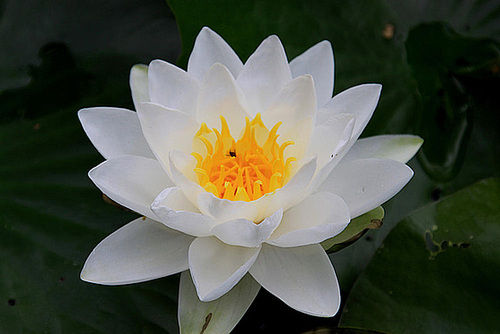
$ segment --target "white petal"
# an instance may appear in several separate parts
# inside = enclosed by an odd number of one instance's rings
[[[243,67],[243,65],[240,59],[228,44],[216,33],[207,27],[204,27],[197,36],[193,50],[189,58],[188,65],[188,73],[193,77],[201,81],[205,78],[206,73],[211,66],[216,63],[220,63],[227,67],[235,78],[237,76]]]
[[[150,63],[149,70],[149,94],[152,102],[163,106],[170,109],[179,110],[187,114],[194,116],[196,111],[196,105],[199,88],[199,82],[190,76],[188,73],[172,64],[159,60],[154,60]]]
[[[234,287],[238,282],[248,271],[255,261],[259,252],[260,248],[251,248],[232,246],[225,244],[212,236],[207,238],[197,238],[191,245],[189,249],[189,265],[194,284],[196,287],[197,293],[201,301],[212,301],[222,296]]]
[[[116,202],[134,211],[153,219],[157,219],[155,215],[150,209],[150,205],[158,194],[164,189],[173,185],[165,172],[156,160],[146,158],[138,156],[122,156],[104,162],[92,169],[89,173],[89,177],[104,194]]]
[[[137,155],[151,158],[155,158],[147,143],[142,132],[137,113],[126,109],[105,107],[92,108],[82,109],[78,112],[78,116],[87,135],[101,155],[107,159],[109,159],[123,155]]]
[[[320,189],[337,194],[346,202],[349,207],[352,219],[377,207],[391,198],[401,190],[406,185],[413,175],[413,171],[409,167],[402,163],[393,160],[373,159],[360,159],[338,165],[321,186]]]
[[[202,84],[198,100],[198,108],[196,117],[199,123],[206,122],[209,128],[214,128],[221,129],[221,123],[220,116],[223,116],[226,120],[233,136],[238,136],[245,125],[245,117],[250,117],[243,107],[244,103],[244,98],[243,93],[239,90],[233,77],[226,67],[220,64],[214,64],[208,71]]]
[[[212,230],[213,234],[222,241],[230,245],[249,247],[258,247],[266,240],[267,240],[280,223],[283,215],[283,210],[279,209],[261,222],[257,224],[252,221],[244,219],[238,219],[229,221],[215,226]]]
[[[277,190],[269,199],[270,203],[267,207],[265,216],[267,216],[281,208],[285,211],[296,205],[309,195],[308,186],[314,175],[316,168],[316,157],[313,157],[303,165],[300,169],[285,186]]]
[[[157,216],[161,223],[175,230],[191,235],[199,237],[209,236],[212,235],[211,230],[215,223],[214,220],[209,217],[199,213],[197,209],[192,204],[182,193],[177,187],[172,187],[167,189],[166,189],[159,194],[151,205],[151,209]]]
[[[252,221],[259,221],[259,214],[261,206],[259,205],[264,197],[261,197],[260,201],[244,202],[246,201],[233,201],[225,199],[221,199],[205,191],[198,195],[197,205],[200,211],[215,218],[219,222],[224,222],[237,219],[244,219]]]
[[[320,124],[317,124],[314,129],[308,151],[306,155],[316,154],[318,157],[318,168],[321,168],[337,154],[340,148],[345,146],[350,139],[355,121],[353,114],[331,114],[325,121]]]
[[[109,285],[117,285],[135,283],[154,279],[174,274],[188,269],[188,248],[193,238],[169,229],[159,223],[149,219],[138,218],[111,234],[97,245],[87,259],[81,274],[81,279],[88,282]]]
[[[139,103],[138,113],[144,135],[157,158],[165,169],[169,171],[169,152],[174,149],[180,150],[186,152],[192,152],[192,140],[199,127],[196,121],[184,113],[174,110],[168,109],[156,104],[148,103]]]
[[[313,81],[311,75],[306,75],[295,78],[284,86],[275,97],[270,105],[262,114],[262,119],[267,127],[270,128],[280,121],[284,124],[282,126],[284,129],[288,125],[292,125],[301,120],[309,118],[315,120],[316,108],[316,101]]]
[[[297,205],[286,211],[283,217],[283,221],[273,234],[269,243],[276,246],[287,247],[302,246],[321,242],[340,233],[348,224],[350,220],[349,209],[344,201],[338,196],[328,192],[319,192],[310,196]]]
[[[317,105],[321,106],[328,102],[332,98],[334,82],[334,60],[332,47],[329,41],[322,41],[309,49],[305,52],[294,59],[290,63],[291,72],[294,78],[305,74],[311,74],[314,80],[314,84],[316,91]]]
[[[352,133],[354,128],[355,118],[348,122],[341,135],[338,143],[336,147],[330,155],[329,160],[325,163],[323,159],[323,166],[320,166],[314,178],[309,186],[309,191],[312,192],[316,191],[324,181],[330,174],[337,164],[340,163],[347,150],[350,146],[352,141]],[[318,151],[323,148],[318,148],[318,144],[314,144],[314,149]],[[326,154],[323,151],[322,155]],[[341,115],[346,115],[344,114],[338,114]]]
[[[287,141],[292,141],[294,144],[287,147],[284,153],[284,157],[285,161],[290,157],[294,157],[300,161],[306,154],[307,149],[309,148],[310,142],[312,136],[314,125],[313,118],[309,117],[296,122],[293,124],[287,124],[287,126],[283,126],[278,132],[279,137],[277,141],[280,145]]]
[[[339,113],[350,113],[355,115],[356,121],[352,135],[352,145],[362,132],[370,119],[378,103],[382,87],[380,84],[363,84],[348,89],[334,96],[332,100],[323,107],[323,112],[338,114]]]
[[[280,144],[287,141],[293,141],[294,145],[289,146],[285,152],[285,160],[289,157],[302,158],[309,145],[311,135],[315,121],[316,113],[316,101],[313,82],[311,75],[305,75],[294,79],[285,85],[273,100],[270,106],[262,114],[262,119],[268,128],[272,128],[276,123],[281,122],[282,124],[278,131]]]
[[[145,102],[149,102],[150,100],[149,96],[148,71],[148,65],[138,64],[132,67],[129,80],[130,85],[134,104],[137,110],[138,103]]]
[[[281,248],[264,244],[257,260],[250,270],[250,274],[255,278],[260,285],[291,307],[299,311],[313,316],[330,317],[336,314],[340,305],[340,292],[334,269],[327,255],[319,244],[292,248]]]
[[[188,271],[181,273],[179,293],[179,325],[181,334],[200,333],[204,327],[203,334],[211,334],[230,333],[248,309],[260,290],[260,285],[248,274],[244,276],[236,286],[223,296],[216,300],[211,302],[201,302],[198,297],[190,275]]]
[[[342,160],[341,163],[343,163],[354,160],[367,158],[390,159],[405,163],[409,161],[416,153],[422,144],[423,143],[423,139],[417,136],[409,135],[380,135],[361,139],[356,142]]]
[[[193,181],[194,177],[194,170],[186,170],[186,161],[188,157],[185,153],[174,150],[170,152],[169,159],[170,163],[169,166],[171,173],[172,177],[172,181],[177,185],[189,201],[195,205],[197,205],[197,199],[200,194],[206,192],[199,184]],[[187,175],[191,178],[186,177]]]
[[[281,89],[284,85],[290,81],[292,77],[284,49],[278,37],[273,35],[264,40],[246,62],[244,67],[237,77],[237,80],[244,92],[250,109],[249,111],[254,115],[259,112],[263,112],[271,102],[274,97]]]

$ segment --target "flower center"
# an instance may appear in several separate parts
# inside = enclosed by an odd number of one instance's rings
[[[251,121],[246,117],[246,124],[243,133],[237,141],[231,136],[225,117],[221,116],[221,132],[214,128],[210,130],[204,122],[193,139],[194,148],[201,143],[206,155],[195,152],[191,153],[197,160],[195,171],[200,185],[207,191],[220,198],[237,201],[252,201],[257,199],[280,188],[289,180],[292,162],[297,161],[295,157],[284,158],[284,150],[295,142],[287,141],[279,145],[277,141],[278,137],[278,129],[282,123],[278,122],[269,131],[262,121],[260,113]]]

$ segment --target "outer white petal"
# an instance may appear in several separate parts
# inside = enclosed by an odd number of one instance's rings
[[[81,273],[81,279],[89,282],[107,285],[117,285],[135,283],[154,279],[185,271],[188,267],[188,248],[193,238],[184,234],[176,232],[155,221],[148,219],[138,218],[114,232],[98,244],[87,259]]]
[[[348,147],[350,147],[363,131],[371,117],[378,103],[382,87],[380,84],[363,84],[348,89],[334,96],[333,99],[324,106],[321,111],[323,113],[350,113],[355,115],[356,121],[352,135],[352,144]]]
[[[151,205],[151,209],[162,223],[170,228],[187,234],[199,237],[209,236],[212,235],[211,230],[215,222],[214,220],[209,217],[199,213],[197,209],[192,204],[182,193],[177,187],[173,187],[166,189],[159,194]]]
[[[290,63],[291,72],[293,77],[297,77],[306,74],[311,74],[314,80],[314,84],[316,89],[317,106],[322,106],[332,98],[334,82],[334,60],[332,47],[330,41],[322,41],[309,49],[305,52],[294,59]]]
[[[267,290],[291,307],[301,312],[311,315],[325,317],[330,317],[336,314],[340,305],[340,292],[334,269],[327,255],[319,244],[290,248],[276,247],[264,244],[257,260],[250,270],[250,274]]]
[[[238,136],[245,125],[245,117],[249,117],[244,107],[244,98],[243,94],[238,87],[233,77],[227,68],[220,64],[214,64],[208,71],[203,81],[198,99],[198,107],[196,117],[199,122],[206,122],[209,128],[216,128],[220,130],[221,126],[220,116],[222,115],[226,120],[233,136]]]
[[[149,94],[152,102],[163,106],[170,109],[179,110],[188,114],[194,116],[196,111],[196,105],[199,88],[199,82],[190,76],[188,73],[172,64],[159,60],[153,60],[149,66]]]
[[[181,273],[179,293],[179,310],[178,314],[180,331],[181,334],[199,333],[210,334],[230,333],[248,309],[260,290],[260,285],[248,274],[244,276],[236,286],[223,296],[218,299],[211,302],[201,302],[198,297],[190,275],[188,271]]]
[[[283,123],[282,128],[286,128],[288,125],[292,125],[299,121],[308,118],[315,120],[316,112],[316,100],[313,81],[311,75],[304,75],[294,79],[285,85],[278,93],[270,105],[262,114],[262,119],[267,127],[270,128],[279,122]]]
[[[321,242],[340,233],[348,224],[350,220],[350,216],[349,209],[344,201],[338,196],[328,192],[319,192],[310,196],[297,205],[286,211],[283,217],[283,221],[273,234],[269,243],[276,246],[287,247],[291,247],[307,245]]]
[[[148,73],[148,65],[138,64],[132,67],[130,74],[129,82],[131,87],[132,97],[137,110],[137,104],[143,102],[149,102],[150,100],[149,94]]]
[[[309,147],[306,155],[316,154],[318,157],[318,167],[321,168],[329,161],[337,155],[340,147],[344,147],[350,139],[355,122],[354,115],[350,114],[331,114],[325,121],[320,124],[316,124],[314,129]]]
[[[283,215],[283,210],[281,208],[271,215],[258,224],[257,224],[252,221],[244,219],[237,219],[216,225],[212,230],[213,234],[222,241],[230,245],[248,247],[258,247],[266,240],[267,240],[280,223]]]
[[[266,38],[249,58],[245,64],[244,67],[237,77],[237,81],[245,93],[250,111],[254,115],[259,112],[263,112],[268,106],[276,94],[280,91],[282,87],[292,79],[291,72],[284,49],[278,37],[274,35]]]
[[[380,135],[361,139],[356,142],[342,160],[341,163],[359,159],[369,158],[390,159],[405,163],[409,161],[416,153],[422,144],[423,143],[423,139],[417,136],[409,135]]]
[[[342,197],[349,207],[352,219],[377,207],[391,198],[401,190],[406,185],[413,175],[413,171],[409,167],[402,163],[394,160],[376,159],[360,159],[338,165],[321,186],[320,189],[334,193]]]
[[[192,139],[199,127],[198,123],[187,115],[179,111],[168,109],[156,104],[150,103],[140,103],[138,106],[138,113],[142,129],[145,137],[157,158],[165,169],[169,171],[169,152],[174,149],[180,150],[184,152],[192,152]]]
[[[147,143],[142,132],[137,113],[126,109],[106,107],[96,107],[92,108],[82,109],[78,112],[78,116],[87,135],[101,155],[105,158],[109,159],[123,155],[137,155],[151,158],[155,158]]]
[[[227,43],[216,33],[207,27],[204,27],[197,36],[193,50],[189,58],[188,65],[188,73],[193,77],[201,81],[210,67],[216,63],[220,63],[226,66],[235,78],[244,66],[237,55]]]
[[[211,301],[220,297],[233,288],[248,271],[255,261],[259,252],[260,248],[251,248],[232,246],[226,244],[213,237],[206,238],[197,238],[191,245],[189,249],[189,264],[190,270],[197,293],[201,301]]]
[[[138,156],[130,156],[126,155],[106,161],[92,169],[89,173],[90,178],[103,193],[116,202],[134,211],[153,219],[157,219],[155,215],[150,209],[150,205],[158,194],[164,189],[173,185],[165,172],[156,160]]]

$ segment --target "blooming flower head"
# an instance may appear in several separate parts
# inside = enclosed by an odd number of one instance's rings
[[[405,164],[415,153],[423,141],[415,136],[380,136],[357,140],[378,104],[381,86],[377,84],[365,84],[351,88],[333,97],[334,65],[332,48],[328,41],[320,42],[289,63],[280,40],[275,35],[266,38],[244,64],[226,42],[209,28],[203,28],[196,40],[186,71],[161,60],[153,60],[149,66],[137,65],[132,68],[130,81],[136,112],[117,108],[100,107],[80,110],[79,117],[88,136],[106,160],[89,172],[89,176],[101,191],[116,202],[145,216],[131,222],[104,239],[93,251],[85,263],[81,276],[86,281],[109,285],[136,283],[182,272],[179,299],[180,332],[200,331],[209,309],[214,313],[208,328],[214,332],[228,332],[234,327],[254,299],[261,286],[291,307],[307,314],[328,317],[336,314],[340,304],[340,292],[333,266],[320,243],[338,234],[356,217],[377,207],[395,195],[410,179],[413,173]]]

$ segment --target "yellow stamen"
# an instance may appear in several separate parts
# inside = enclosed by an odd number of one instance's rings
[[[196,152],[192,153],[197,162],[194,170],[198,178],[198,182],[205,190],[222,199],[238,201],[253,201],[282,187],[291,177],[291,163],[297,160],[293,157],[284,158],[284,150],[295,142],[290,141],[285,142],[280,145],[276,142],[279,136],[278,131],[281,121],[274,125],[270,131],[265,126],[259,113],[253,120],[246,119],[244,131],[240,138],[236,140],[231,136],[228,124],[223,116],[221,116],[221,128],[220,132],[216,129],[210,130],[204,122],[195,136],[196,140],[200,140],[206,149],[205,156]]]

